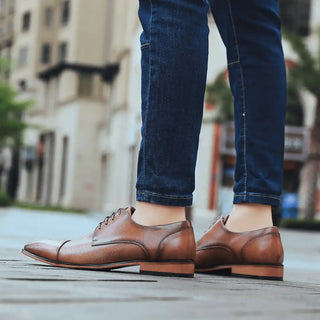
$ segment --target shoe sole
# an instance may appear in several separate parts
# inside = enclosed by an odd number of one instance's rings
[[[179,262],[165,261],[161,262],[139,261],[129,261],[114,263],[99,265],[81,265],[62,263],[58,263],[56,262],[31,253],[25,250],[22,250],[22,253],[27,256],[41,262],[57,267],[70,268],[75,269],[98,270],[110,270],[124,267],[140,265],[140,273],[143,274],[163,276],[176,277],[183,277],[190,278],[194,277],[194,262],[186,261]]]
[[[203,269],[195,269],[195,273],[207,273],[214,274],[227,275],[239,277],[252,278],[268,280],[272,280],[283,281],[283,276],[284,270],[283,266],[265,265],[227,265],[221,266],[211,268]]]

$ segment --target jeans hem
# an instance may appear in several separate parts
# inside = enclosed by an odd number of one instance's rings
[[[234,196],[233,202],[234,204],[247,203],[251,203],[264,204],[271,205],[277,207],[279,207],[281,203],[281,197],[279,196],[269,194],[257,193],[253,193],[247,192],[245,193],[235,193]]]
[[[184,196],[174,195],[161,194],[149,191],[137,191],[136,194],[136,200],[139,201],[148,202],[150,203],[163,205],[174,206],[184,207],[192,205],[193,199],[192,195],[188,196],[188,195]]]

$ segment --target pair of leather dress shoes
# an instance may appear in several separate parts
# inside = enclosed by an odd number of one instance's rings
[[[109,270],[126,266],[139,265],[141,273],[175,276],[193,277],[194,272],[218,273],[278,280],[283,280],[283,250],[278,228],[270,227],[248,232],[238,233],[230,232],[225,226],[228,217],[219,219],[204,235],[196,244],[192,226],[189,221],[185,221],[164,225],[150,227],[137,224],[133,221],[132,216],[135,210],[133,207],[119,209],[97,226],[93,233],[78,240],[58,241],[48,240],[27,244],[22,251],[25,255],[45,263],[59,267],[86,269],[102,269]]]

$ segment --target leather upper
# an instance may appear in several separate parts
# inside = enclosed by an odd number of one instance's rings
[[[135,210],[132,206],[126,209],[122,208],[104,223],[102,223],[95,229],[93,233],[77,240],[69,241],[60,241],[45,240],[26,245],[24,250],[35,255],[58,263],[90,265],[97,265],[128,261],[156,261],[179,260],[194,260],[195,256],[195,241],[192,227],[190,221],[185,221],[164,225],[151,227],[140,225],[134,222],[131,217]]]
[[[279,232],[277,227],[270,227],[247,232],[237,233],[229,231],[225,226],[228,217],[226,218],[222,218],[215,223],[201,239],[197,242],[196,257],[195,263],[196,269],[206,269],[221,265],[244,264],[267,264],[279,265],[283,264],[284,254]]]

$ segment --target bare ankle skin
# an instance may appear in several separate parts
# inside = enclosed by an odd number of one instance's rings
[[[159,225],[168,224],[181,221],[186,220],[185,211],[185,207],[180,207],[168,206],[137,201],[136,206],[136,210],[132,217],[132,218],[136,223],[147,226],[152,226]]]
[[[271,206],[269,205],[258,204],[250,203],[244,203],[242,204],[234,204],[234,205],[231,211],[229,219],[227,220],[226,227],[229,231],[236,232],[242,232],[251,231],[272,226],[273,227]]]

